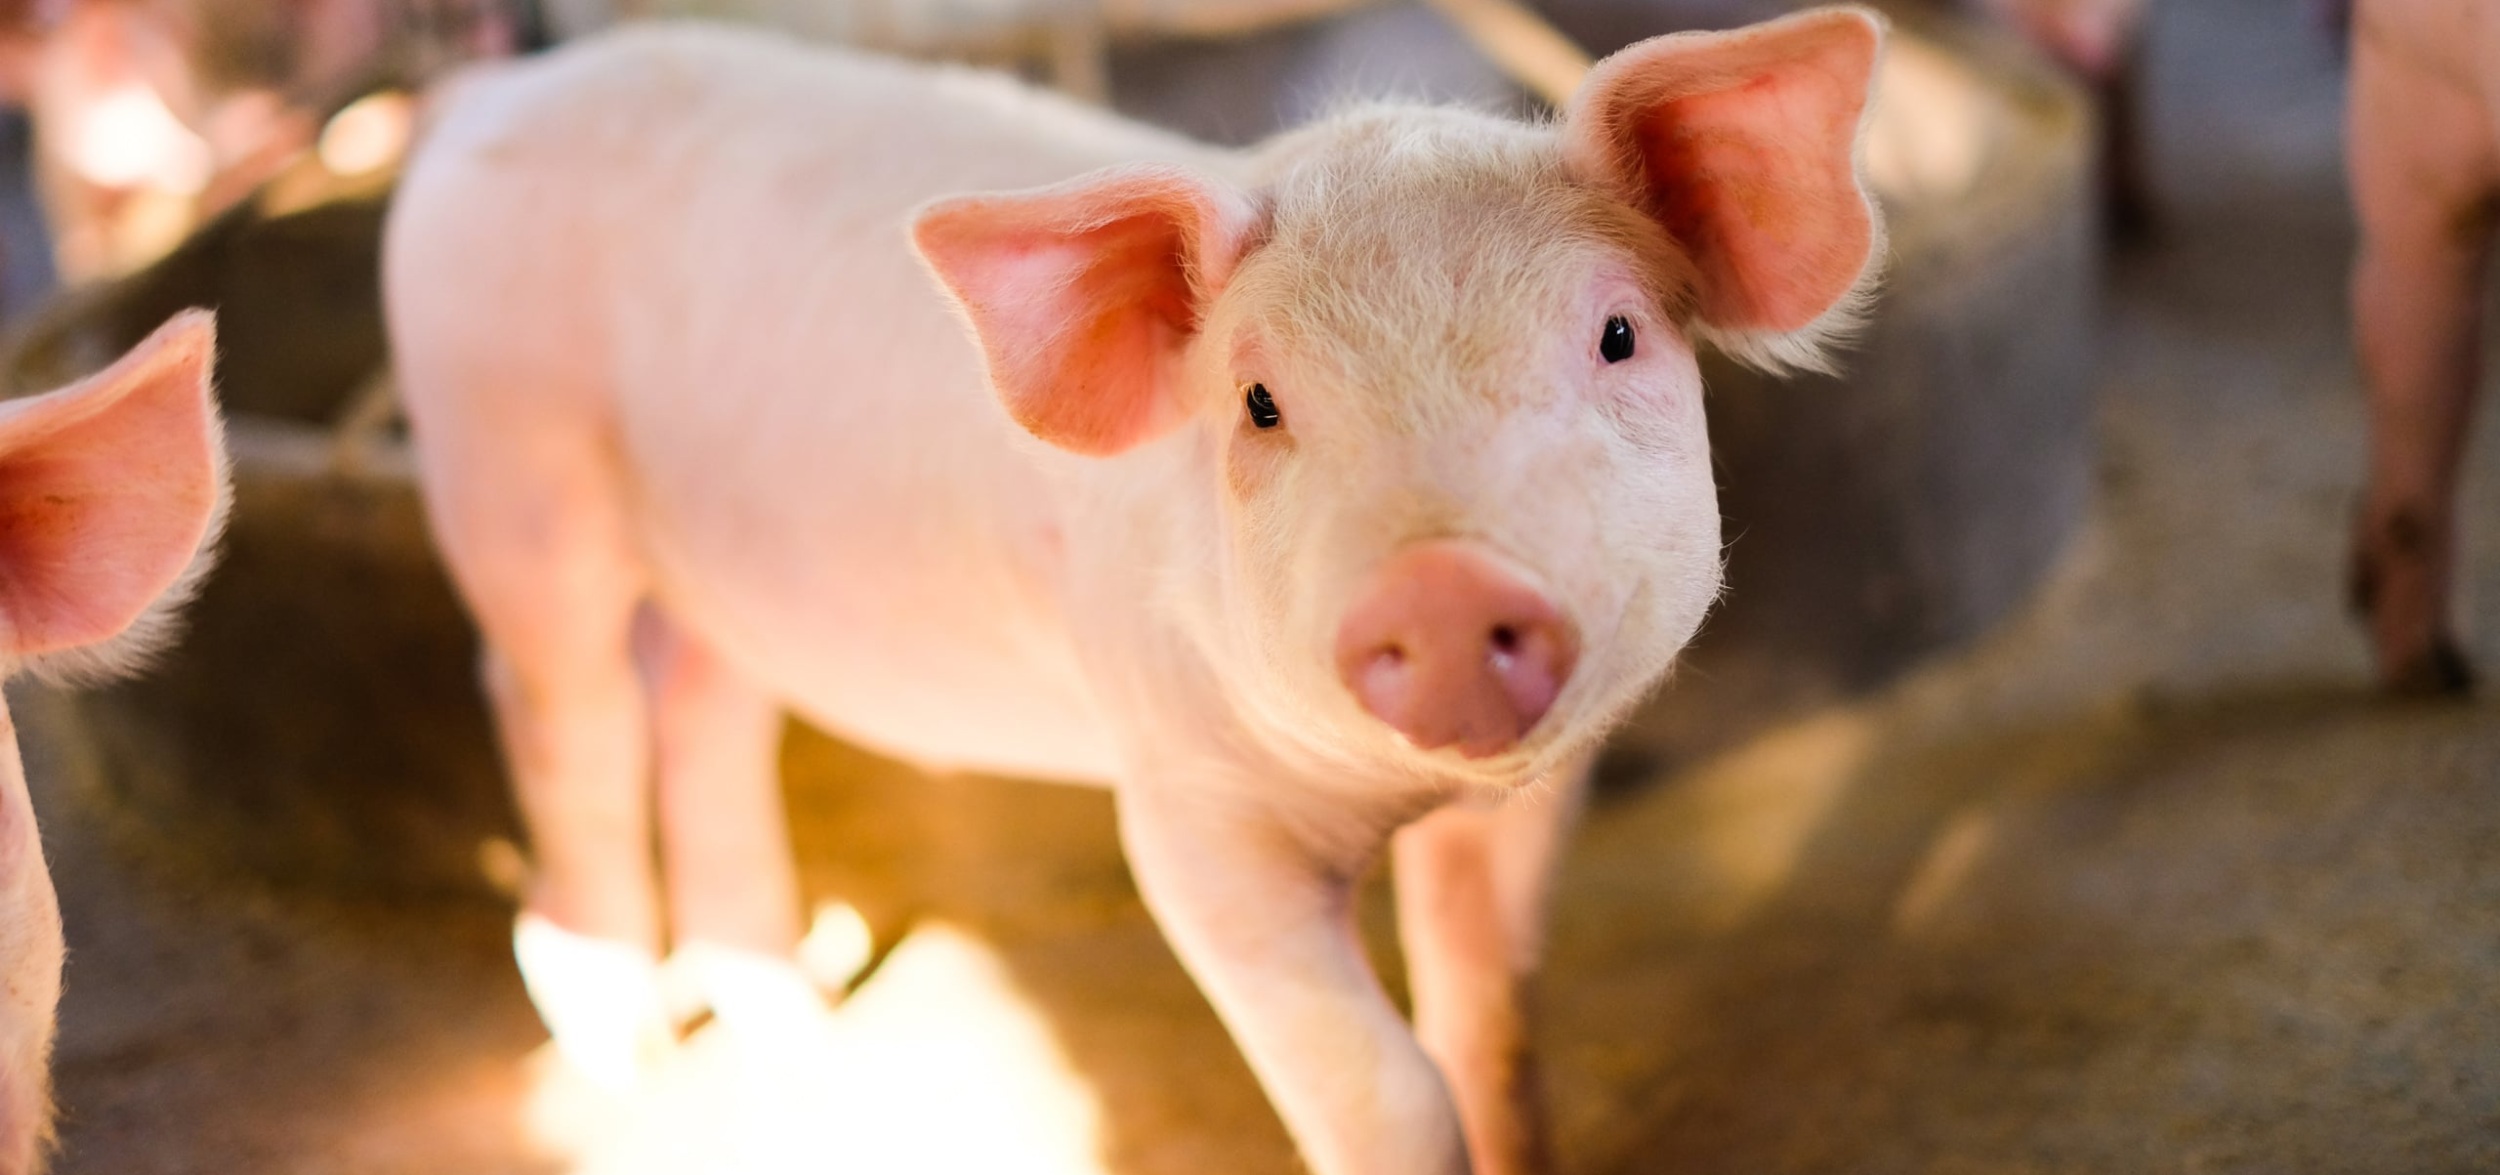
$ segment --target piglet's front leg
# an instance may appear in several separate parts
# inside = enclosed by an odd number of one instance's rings
[[[1554,865],[1585,794],[1586,760],[1555,774],[1556,786],[1506,798],[1456,801],[1398,830],[1392,845],[1399,927],[1421,1044],[1443,1069],[1459,1106],[1478,1175],[1546,1175],[1553,1167],[1532,1041],[1532,981],[1540,955]]]
[[[1122,793],[1120,811],[1123,845],[1144,898],[1182,960],[1225,1022],[1316,1175],[1467,1175],[1470,1169],[1457,1111],[1442,1078],[1386,995],[1365,957],[1351,916],[1353,882],[1386,833],[1366,838],[1368,845],[1315,844],[1254,804],[1140,787]]]

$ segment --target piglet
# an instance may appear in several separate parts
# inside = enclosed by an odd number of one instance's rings
[[[566,1056],[624,1083],[667,1052],[659,952],[674,941],[729,1031],[776,1032],[805,986],[789,963],[799,909],[773,767],[783,710],[917,764],[1107,784],[1139,890],[1320,1175],[1544,1170],[1526,1001],[1550,870],[1599,739],[1662,678],[1720,589],[1720,534],[1695,349],[1706,342],[1765,367],[1811,365],[1860,306],[1882,233],[1854,163],[1882,28],[1868,11],[1841,7],[1731,32],[1647,40],[1598,63],[1559,121],[1526,124],[1454,108],[1359,106],[1240,153],[1204,146],[991,77],[805,48],[753,32],[657,25],[594,38],[460,86],[408,169],[385,236],[385,302],[433,534],[485,641],[484,678],[535,856],[516,946],[534,998]],[[1349,917],[1354,886],[1384,848],[1392,857],[1416,1019],[1410,1029],[1369,968]]]
[[[214,329],[208,313],[180,314],[105,372],[54,392],[0,403],[0,655],[10,673],[75,684],[109,678],[139,665],[170,634],[172,614],[204,572],[226,500],[225,463],[217,415],[209,394]],[[39,1169],[50,1128],[48,1060],[64,955],[61,925],[12,726],[0,710],[0,1021],[0,1175],[19,1175]]]
[[[2353,11],[2347,169],[2362,238],[2351,282],[2357,346],[2368,397],[2371,431],[2368,483],[2352,542],[2350,587],[2353,607],[2367,619],[2381,684],[2395,693],[2444,694],[2470,691],[2473,675],[2453,638],[2449,613],[2456,557],[2456,494],[2480,363],[2488,265],[2500,207],[2500,10],[2484,0],[2358,0]]]

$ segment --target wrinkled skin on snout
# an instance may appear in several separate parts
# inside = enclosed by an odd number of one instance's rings
[[[1719,590],[1719,536],[1695,347],[1710,344],[1765,367],[1813,365],[1862,300],[1882,236],[1855,162],[1882,26],[1865,11],[1833,8],[1735,32],[1646,41],[1600,63],[1561,120],[1536,126],[1430,107],[1358,107],[1245,152],[1215,150],[1003,84],[712,30],[652,28],[594,40],[464,86],[408,168],[385,241],[385,295],[433,533],[486,642],[485,680],[536,860],[515,953],[564,1054],[619,1083],[666,1062],[659,951],[732,960],[749,979],[789,965],[798,916],[771,754],[781,708],[915,762],[1108,784],[1139,890],[1319,1175],[1548,1169],[1527,1024],[1546,884],[1596,742],[1666,671]],[[1415,1013],[1411,1026],[1381,990],[1349,922],[1354,884],[1385,849],[1392,856]],[[727,1031],[780,1032],[769,1015],[743,980],[704,992]]]
[[[57,682],[79,684],[111,678],[139,665],[171,635],[171,614],[202,575],[226,500],[223,447],[209,387],[214,325],[206,312],[180,314],[107,371],[52,393],[0,402],[0,667]],[[64,954],[58,904],[46,867],[11,719],[0,706],[0,1175],[26,1175],[42,1168],[51,1132],[49,1057]]]

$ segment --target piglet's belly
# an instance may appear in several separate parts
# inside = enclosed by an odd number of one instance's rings
[[[728,656],[802,720],[867,749],[933,771],[961,770],[1063,782],[1108,784],[1116,773],[1116,754],[1074,661],[1045,633],[998,622],[1002,609],[963,611],[945,602],[943,589],[920,591],[872,580],[802,597],[725,584],[704,593],[697,620]]]
[[[1108,785],[1115,772],[1113,755],[1095,720],[1077,698],[1057,697],[1038,683],[982,672],[980,666],[913,666],[910,672],[897,672],[874,657],[843,658],[843,670],[801,666],[785,676],[784,699],[798,715],[822,729],[870,749],[932,771],[965,770],[1016,777]],[[844,671],[853,664],[864,668],[855,677]]]

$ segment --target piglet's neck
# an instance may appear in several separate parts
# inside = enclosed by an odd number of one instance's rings
[[[1189,670],[1203,672],[1203,660],[1177,627],[1180,594],[1211,594],[1222,567],[1220,508],[1210,472],[1215,456],[1199,429],[1186,427],[1111,457],[1083,457],[1053,451],[1038,455],[1056,498],[1058,566],[1053,569],[1067,626],[1088,660],[1106,658],[1130,663],[1196,661]]]

